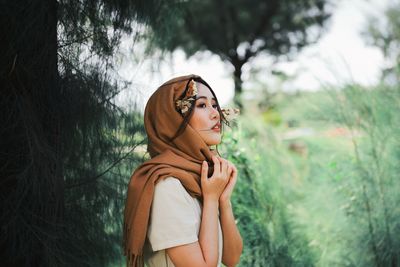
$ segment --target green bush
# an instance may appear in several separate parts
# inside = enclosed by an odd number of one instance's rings
[[[293,220],[287,209],[288,202],[286,200],[285,193],[279,181],[284,169],[276,156],[278,148],[272,133],[262,122],[262,117],[242,118],[234,129],[225,134],[222,150],[223,154],[238,167],[239,174],[233,201],[234,210],[244,242],[244,251],[241,259],[240,266],[314,266],[314,256],[308,245],[308,241],[300,225]]]
[[[354,160],[353,170],[348,178],[353,193],[348,202],[348,206],[353,212],[349,214],[352,223],[357,225],[355,234],[348,237],[348,242],[354,245],[352,258],[356,266],[400,266],[400,212],[398,204],[400,200],[399,192],[400,186],[399,176],[400,166],[400,115],[400,91],[398,87],[394,88],[384,86],[368,89],[355,85],[345,87],[342,92],[338,93],[338,99],[340,99],[341,120],[347,127],[357,133],[352,139],[353,144]]]

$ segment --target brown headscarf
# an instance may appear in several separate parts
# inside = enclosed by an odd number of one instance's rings
[[[191,79],[201,77],[194,75],[188,75],[173,79],[160,86],[150,98],[145,108],[144,121],[148,139],[148,148],[151,158],[136,169],[131,178],[128,189],[124,215],[124,230],[123,237],[124,253],[127,257],[127,266],[143,266],[143,247],[146,237],[150,211],[155,185],[159,180],[172,176],[180,180],[187,192],[193,196],[202,199],[202,194],[200,180],[201,165],[204,160],[211,161],[212,151],[194,129],[187,125],[183,133],[171,141],[183,121],[183,117],[175,108],[175,102],[183,93],[187,84]]]

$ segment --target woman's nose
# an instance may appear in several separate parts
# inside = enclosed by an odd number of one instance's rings
[[[211,117],[212,119],[219,118],[219,116],[220,116],[217,108],[213,108],[212,106],[211,113]]]

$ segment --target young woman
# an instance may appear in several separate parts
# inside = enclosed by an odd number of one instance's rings
[[[127,257],[127,266],[143,266],[145,262],[148,267],[177,266],[220,266],[221,262],[227,266],[235,266],[239,261],[243,245],[240,234],[236,226],[230,199],[237,179],[237,170],[233,164],[220,156],[211,148],[221,142],[221,129],[226,120],[215,95],[210,86],[200,76],[190,75],[173,79],[160,86],[150,98],[146,106],[144,117],[146,131],[148,136],[148,151],[151,158],[136,169],[130,180],[124,214],[124,252]]]

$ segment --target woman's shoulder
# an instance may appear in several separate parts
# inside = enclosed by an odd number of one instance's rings
[[[187,193],[185,189],[178,178],[171,176],[164,178],[157,182],[155,186],[155,194],[177,194],[175,193],[180,192],[183,194]]]
[[[175,201],[179,199],[186,201],[185,202],[192,199],[190,195],[186,190],[178,178],[171,176],[170,176],[158,181],[158,182],[155,186],[154,198],[161,200],[175,200]]]
[[[155,186],[156,186],[157,189],[168,189],[179,188],[183,188],[183,186],[179,180],[178,178],[171,176],[164,178],[157,182]]]

